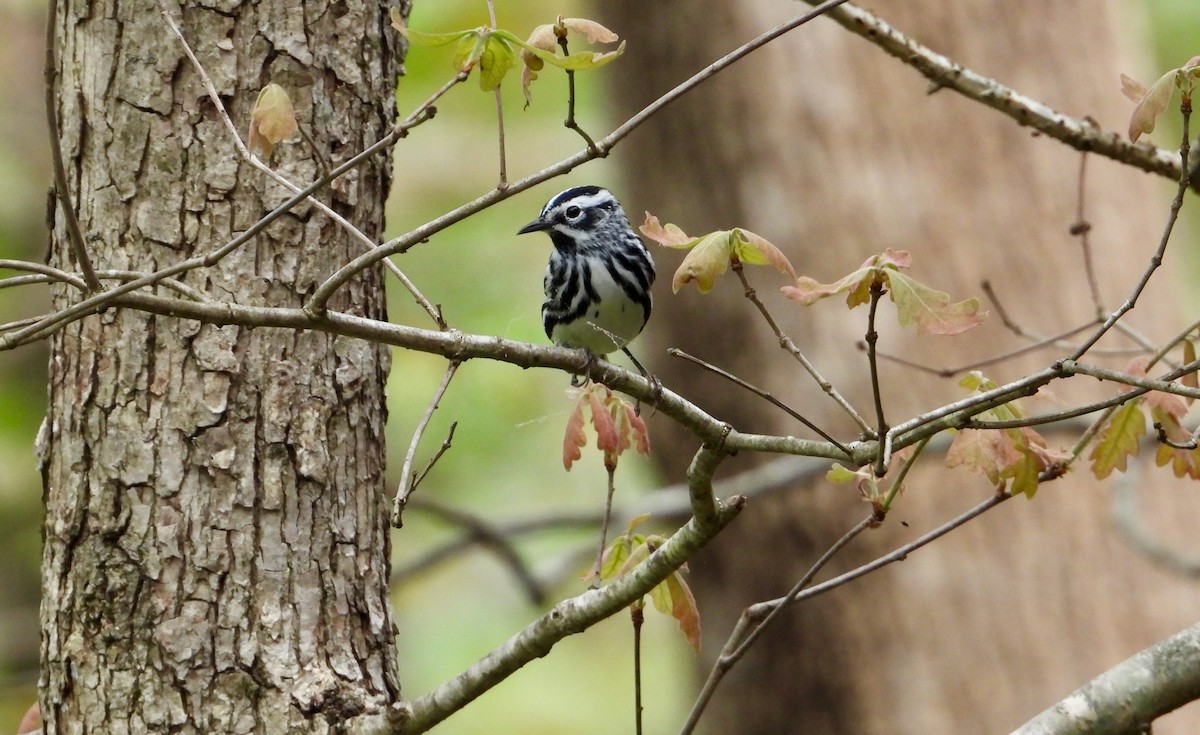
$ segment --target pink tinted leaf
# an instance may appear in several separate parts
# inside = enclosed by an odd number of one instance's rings
[[[637,452],[646,455],[650,455],[650,443],[647,426],[641,416],[637,415],[635,408],[627,403],[623,402],[623,406],[629,425],[634,437],[634,446]]]
[[[656,609],[660,612],[671,616],[677,621],[679,628],[694,651],[699,652],[701,641],[701,633],[699,611],[692,592],[678,569],[670,575],[661,583],[651,590],[650,595]]]
[[[1172,70],[1158,79],[1146,92],[1141,100],[1137,103],[1131,115],[1128,134],[1132,142],[1136,142],[1141,135],[1151,133],[1155,128],[1157,118],[1168,108],[1174,89],[1174,82],[1176,70]]]
[[[618,35],[598,22],[589,19],[579,18],[567,18],[562,20],[562,24],[570,31],[583,35],[588,43],[612,43],[618,40]]]
[[[592,423],[597,435],[597,447],[605,453],[617,453],[620,448],[620,440],[615,423],[606,405],[602,393],[608,390],[602,386],[595,385],[587,393],[591,411]]]
[[[563,463],[566,470],[570,471],[573,463],[582,457],[581,448],[586,445],[586,437],[584,431],[583,398],[581,394],[575,402],[573,409],[569,417],[563,443]]]
[[[891,271],[888,275],[892,299],[896,305],[900,326],[916,325],[919,334],[955,335],[971,329],[982,323],[985,313],[980,311],[979,300],[974,298],[952,303],[949,294],[936,290],[897,271]]]
[[[874,268],[863,267],[834,282],[827,284],[820,283],[808,276],[800,276],[797,280],[795,286],[786,286],[781,288],[782,293],[788,298],[797,301],[804,306],[808,306],[822,299],[848,290],[852,297],[865,283],[868,288],[874,273]]]
[[[662,225],[656,216],[646,212],[646,218],[644,224],[639,228],[644,236],[661,245],[674,248],[688,248],[694,245],[700,239],[690,237],[677,226],[673,224]]]
[[[1138,81],[1122,73],[1120,77],[1122,88],[1122,94],[1135,103],[1141,102],[1144,98],[1148,89]]]

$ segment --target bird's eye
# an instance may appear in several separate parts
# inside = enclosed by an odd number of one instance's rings
[[[565,213],[568,218],[573,220],[579,217],[583,213],[580,207],[572,205],[565,210]]]

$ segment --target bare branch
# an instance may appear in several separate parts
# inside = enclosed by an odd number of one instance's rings
[[[415,429],[401,469],[401,478],[395,496],[391,519],[392,527],[402,528],[402,513],[409,500],[410,494],[416,489],[417,481],[412,469],[416,450],[427,426],[461,363],[457,361],[452,360],[447,367],[442,380],[429,402]]]
[[[1147,726],[1155,719],[1200,697],[1200,623],[1153,645],[1121,663],[1085,685],[1017,729],[1013,735],[1064,735],[1087,732],[1091,735],[1124,735],[1137,732],[1148,732]]]
[[[828,441],[850,453],[848,448],[816,425],[804,416],[770,393],[729,372],[710,363],[687,353],[677,348],[669,348],[667,351],[669,355],[682,358],[728,380],[745,389],[759,396],[797,420]]]
[[[784,333],[763,302],[758,298],[756,290],[750,285],[744,273],[744,268],[740,262],[735,262],[730,266],[742,283],[745,297],[750,301],[764,318],[776,336],[781,347],[793,356],[817,383],[819,387],[845,411],[858,426],[865,436],[872,437],[878,436],[874,430],[866,421],[816,368],[799,349],[791,338]]]
[[[915,69],[931,81],[932,90],[949,89],[1006,115],[1022,126],[1028,126],[1080,151],[1089,151],[1155,174],[1178,180],[1182,174],[1182,166],[1175,152],[1160,149],[1146,143],[1135,145],[1116,132],[1100,130],[1086,121],[1063,114],[996,81],[964,67],[922,45],[868,11],[847,3],[828,12],[828,16],[853,33],[876,45],[890,55]]]

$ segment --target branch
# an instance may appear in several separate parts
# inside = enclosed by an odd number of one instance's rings
[[[933,91],[946,88],[1003,113],[1021,125],[1031,127],[1078,150],[1091,152],[1176,181],[1182,176],[1182,167],[1176,153],[1145,144],[1136,145],[1129,142],[1119,133],[1102,131],[1087,121],[1065,115],[996,81],[964,67],[922,45],[871,13],[847,3],[828,12],[828,17],[919,72],[931,81]]]
[[[744,498],[736,497],[720,504],[712,523],[705,524],[694,518],[678,530],[643,562],[628,573],[601,589],[591,590],[563,601],[467,669],[431,692],[410,703],[400,718],[394,713],[361,717],[349,731],[358,735],[412,735],[429,730],[528,663],[549,653],[553,646],[567,636],[581,632],[639,599],[673,572],[704,546],[739,514],[744,504]]]
[[[214,324],[293,329],[310,329],[438,355],[457,362],[483,358],[525,367],[549,368],[586,377],[652,406],[709,445],[729,453],[749,451],[827,458],[860,466],[872,460],[876,446],[874,441],[849,443],[850,455],[830,443],[793,437],[743,433],[720,421],[680,395],[640,375],[602,359],[580,359],[580,350],[459,332],[423,329],[339,312],[327,312],[323,318],[316,318],[301,308],[266,307],[224,303],[204,303],[140,293],[118,297],[112,305]]]
[[[1143,650],[1085,685],[1014,731],[1014,735],[1065,735],[1079,733],[1091,735],[1124,735],[1137,732],[1148,732],[1147,726],[1155,719],[1200,697],[1200,623]]]
[[[414,431],[401,470],[401,479],[395,495],[390,524],[397,529],[402,527],[402,514],[412,492],[416,489],[417,479],[412,469],[416,451],[422,436],[456,372],[460,365],[458,361],[451,361],[447,367],[442,380],[429,402]]]

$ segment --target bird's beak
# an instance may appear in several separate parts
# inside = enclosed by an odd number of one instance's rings
[[[544,231],[552,228],[552,223],[541,219],[538,219],[526,225],[519,230],[517,234],[525,234],[538,231]]]

